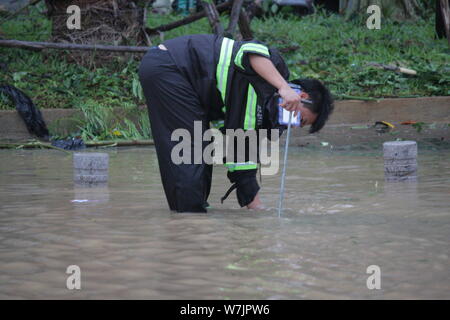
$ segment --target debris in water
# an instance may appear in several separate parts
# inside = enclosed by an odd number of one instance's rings
[[[377,121],[373,126],[378,133],[385,133],[389,131],[393,128],[395,128],[396,127],[392,124],[386,121]]]
[[[235,265],[234,264],[230,264],[225,268],[232,270],[248,270],[247,268],[243,268]]]
[[[400,125],[412,125],[417,123],[417,121],[405,121],[400,123],[402,124]]]
[[[51,145],[65,150],[79,150],[87,148],[84,142],[81,138],[73,138],[64,139],[58,140],[52,140],[52,141]]]

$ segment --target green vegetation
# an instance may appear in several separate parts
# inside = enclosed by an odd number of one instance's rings
[[[254,23],[253,26],[258,33],[258,38],[277,47],[285,47],[296,45],[300,47],[296,52],[285,55],[293,77],[311,77],[323,80],[337,97],[344,95],[381,98],[382,97],[450,95],[450,57],[447,45],[445,40],[435,40],[433,22],[419,21],[415,23],[409,22],[399,24],[383,22],[381,30],[370,30],[365,27],[365,20],[361,19],[346,23],[338,16],[313,15],[299,19],[285,20],[275,17],[265,23]],[[417,70],[418,76],[404,75],[367,66],[368,61],[386,64],[395,64]]]
[[[450,95],[450,56],[446,39],[434,39],[434,19],[398,23],[382,20],[382,30],[370,30],[366,28],[365,15],[347,22],[340,16],[320,12],[314,15],[303,17],[287,14],[272,16],[262,19],[254,19],[251,25],[257,39],[280,49],[291,71],[291,77],[310,77],[319,79],[326,83],[337,98],[353,96],[368,98]],[[39,108],[78,108],[86,115],[88,120],[80,121],[78,134],[89,140],[118,138],[139,139],[147,138],[149,126],[145,108],[145,102],[137,78],[140,55],[118,57],[107,65],[84,67],[69,61],[67,52],[51,50],[37,52],[18,49],[0,48],[0,82],[16,86],[28,94]],[[45,41],[50,38],[51,24],[40,11],[40,7],[31,9],[28,16],[22,15],[10,21],[0,23],[0,34],[9,39]],[[211,32],[206,18],[164,33],[164,40],[186,34]],[[397,65],[417,70],[417,76],[405,75],[368,66],[368,62]],[[148,26],[153,27],[180,19],[179,15],[161,15],[149,14]],[[118,107],[123,108],[136,119],[140,119],[138,128],[126,118],[118,119],[111,110]],[[10,109],[14,107],[5,96],[0,95],[0,109]],[[154,44],[160,43],[162,39],[154,38]],[[222,16],[223,22],[227,25],[226,16]]]
[[[146,110],[130,104],[124,104],[118,111],[107,105],[103,105],[89,98],[84,101],[81,101],[77,107],[81,111],[81,115],[72,117],[69,121],[77,123],[78,131],[77,135],[81,136],[82,140],[89,141],[114,140],[116,139],[137,140],[149,139],[150,129],[149,119]],[[52,131],[57,132],[56,130],[49,129]]]

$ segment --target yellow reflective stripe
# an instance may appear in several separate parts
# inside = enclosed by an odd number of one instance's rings
[[[225,104],[226,92],[228,76],[229,67],[231,63],[232,53],[233,52],[234,40],[227,38],[223,38],[219,60],[219,62],[217,66],[216,73],[217,86],[221,94],[224,105]],[[227,108],[224,106],[223,111]]]
[[[259,53],[268,57],[270,57],[269,51],[267,47],[263,45],[259,44],[252,43],[248,43],[241,46],[241,47],[236,55],[234,62],[235,64],[236,65],[242,69],[245,69],[242,65],[242,58],[245,52],[252,52]]]
[[[268,57],[270,56],[268,49],[268,48],[263,45],[257,44],[246,44],[242,45],[235,58],[235,64],[241,67],[242,69],[242,57],[243,55],[246,51],[260,53]]]
[[[226,167],[227,167],[228,171],[232,172],[240,170],[248,170],[257,169],[257,164],[253,162],[240,163],[236,163],[228,162],[223,165]]]
[[[251,129],[255,129],[256,118],[256,114],[257,96],[255,91],[251,84],[249,84],[247,96],[246,112],[245,116],[244,125],[244,129],[246,130]]]

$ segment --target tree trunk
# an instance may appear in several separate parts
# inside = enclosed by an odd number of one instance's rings
[[[367,10],[368,6],[373,5],[379,5],[382,13],[384,17],[399,21],[409,20],[410,19],[414,20],[418,18],[418,14],[420,14],[421,7],[416,0],[340,0],[339,6],[339,10],[341,14],[345,15],[347,19],[355,15],[360,14],[367,14]]]
[[[436,34],[438,38],[442,38],[447,37],[450,46],[450,1],[448,0],[436,0],[436,20],[435,24]]]
[[[52,22],[52,40],[55,42],[65,42],[81,44],[127,45],[131,45],[146,46],[150,45],[149,40],[146,36],[144,29],[145,25],[145,12],[146,4],[150,1],[135,0],[45,0],[48,10],[48,15]],[[69,30],[67,26],[67,21],[71,14],[67,14],[67,8],[71,5],[77,5],[81,10],[81,30]],[[78,62],[85,64],[92,64],[93,60],[92,55],[85,53],[70,53],[71,57]],[[106,62],[111,60],[117,54],[97,54],[95,57],[95,62]]]
[[[29,4],[31,0],[2,0],[4,1],[0,1],[0,14],[1,12],[5,12],[11,14],[12,14],[18,11]]]
[[[241,10],[238,22],[241,35],[242,35],[242,40],[248,41],[253,39],[253,33],[250,27],[250,20],[246,11],[243,7]]]
[[[208,15],[205,10],[202,10],[202,11],[192,14],[180,20],[166,24],[164,24],[154,28],[146,28],[147,33],[151,35],[155,34],[155,33],[167,31],[174,29],[178,27],[183,26],[198,20]],[[216,8],[219,13],[221,13],[229,9],[232,5],[232,1],[227,1],[217,6]]]
[[[242,5],[244,0],[234,0],[232,8],[230,14],[230,20],[229,25],[225,32],[225,35],[229,37],[234,38],[234,35],[237,24],[240,17]]]
[[[224,32],[223,26],[222,25],[220,21],[220,16],[214,3],[212,0],[202,0],[201,3],[204,10],[211,26],[213,33],[217,35],[222,36]]]

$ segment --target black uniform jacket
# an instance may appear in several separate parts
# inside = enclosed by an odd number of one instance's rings
[[[209,121],[225,120],[221,129],[236,129],[241,128],[245,130],[258,129],[285,128],[278,125],[278,110],[277,103],[278,99],[273,96],[277,90],[254,71],[249,62],[249,54],[256,54],[269,58],[283,77],[288,80],[289,72],[285,63],[277,50],[270,48],[258,41],[235,41],[227,38],[206,34],[184,36],[165,41],[164,45],[168,48],[169,53],[180,71],[191,84],[194,92],[198,97],[202,107],[206,111]]]

